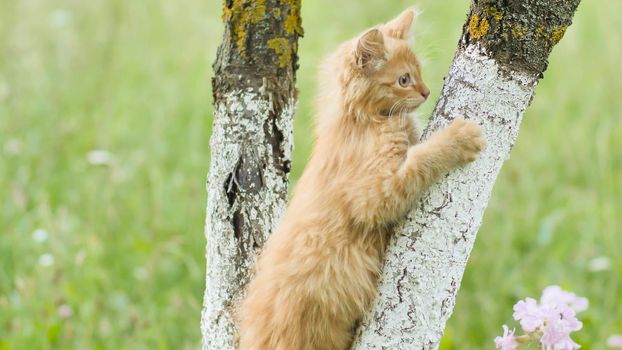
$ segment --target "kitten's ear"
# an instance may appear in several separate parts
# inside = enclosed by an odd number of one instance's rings
[[[413,24],[415,17],[415,11],[412,9],[407,9],[394,19],[382,26],[381,30],[385,35],[399,39],[405,39],[411,28]]]
[[[366,68],[370,66],[375,66],[383,61],[385,57],[384,39],[382,33],[377,29],[371,29],[361,36],[358,41],[355,53],[356,65],[361,68]]]

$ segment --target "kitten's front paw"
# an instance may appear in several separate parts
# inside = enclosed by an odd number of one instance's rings
[[[462,118],[457,118],[448,126],[448,130],[452,133],[452,138],[456,145],[456,150],[459,162],[464,163],[471,162],[475,160],[479,152],[485,148],[486,144],[482,129],[475,121],[466,120]]]

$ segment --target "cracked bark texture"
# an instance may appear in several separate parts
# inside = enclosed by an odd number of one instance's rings
[[[562,37],[571,20],[580,0],[473,0],[463,34],[439,100],[423,137],[446,125],[454,118],[461,116],[478,121],[484,128],[488,145],[477,161],[453,172],[434,185],[423,195],[417,208],[410,213],[408,219],[398,230],[389,247],[376,301],[358,328],[354,349],[437,349],[447,321],[453,311],[455,300],[469,256],[496,178],[516,139],[522,117],[532,98],[535,87],[547,65],[547,59],[553,47]]]
[[[293,140],[293,116],[296,98],[295,73],[298,67],[297,58],[298,39],[302,34],[300,15],[300,0],[283,1],[271,0],[224,0],[223,5],[224,34],[214,65],[214,77],[212,81],[214,105],[214,119],[211,140],[211,161],[207,184],[208,197],[205,232],[207,240],[206,256],[207,260],[206,284],[201,323],[203,339],[202,348],[223,350],[235,348],[234,306],[248,282],[256,256],[268,236],[279,222],[287,200],[288,176],[290,169]]]

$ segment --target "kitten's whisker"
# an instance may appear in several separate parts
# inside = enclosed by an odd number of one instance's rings
[[[402,128],[403,130],[406,126],[407,110],[407,107],[409,106],[405,105],[400,114],[401,129]]]
[[[397,110],[399,111],[403,104],[407,102],[407,99],[401,99],[403,100],[399,100],[392,105],[389,111],[389,117],[393,116],[393,111]],[[398,114],[399,116],[399,113]]]
[[[389,110],[388,116],[392,118],[393,112],[400,104],[403,100],[399,100],[393,104]]]
[[[402,129],[406,127],[407,110],[411,107],[409,105],[413,102],[414,102],[412,98],[407,98],[403,100],[404,102],[403,107],[400,111],[400,126]]]

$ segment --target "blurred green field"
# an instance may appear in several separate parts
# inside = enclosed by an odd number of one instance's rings
[[[204,275],[204,246],[205,180],[209,162],[208,144],[212,119],[210,86],[211,66],[222,33],[219,1],[152,1],[4,0],[0,2],[0,248],[0,349],[197,349],[200,342],[199,324]],[[450,321],[441,349],[491,349],[502,324],[511,322],[511,306],[518,298],[537,296],[545,285],[558,284],[590,299],[590,309],[582,315],[586,325],[575,339],[586,349],[604,349],[607,335],[622,332],[622,78],[620,71],[622,45],[622,2],[617,0],[585,1],[581,4],[574,23],[551,57],[550,65],[525,118],[519,139],[499,178],[466,273],[453,317]],[[315,67],[321,57],[341,41],[413,4],[409,1],[320,1],[303,1],[303,23],[306,35],[301,41],[300,98],[296,119],[293,181],[300,175],[313,142],[310,136]],[[469,2],[420,0],[417,5],[425,12],[419,18],[416,49],[425,56],[424,74],[435,101],[451,60]],[[433,102],[421,108],[424,116],[431,114]]]

